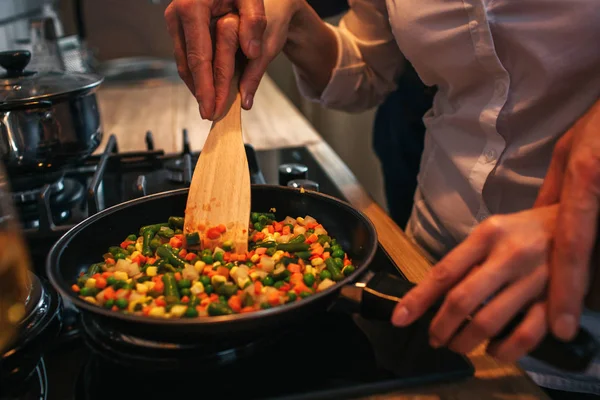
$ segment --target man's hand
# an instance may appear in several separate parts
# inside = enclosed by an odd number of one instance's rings
[[[576,334],[590,275],[590,262],[597,233],[600,204],[600,100],[557,142],[547,175],[541,188],[535,206],[542,206],[559,203],[556,231],[550,262],[549,319],[552,332],[560,339],[571,340]]]
[[[221,111],[228,96],[231,77],[227,78],[233,71],[235,53],[240,46],[247,59],[256,59],[261,55],[263,38],[266,22],[263,0],[173,0],[164,13],[169,33],[174,43],[174,53],[180,76],[197,99],[202,119],[212,119]],[[227,14],[225,21],[216,21],[216,33],[211,32],[211,22]],[[213,59],[219,62],[219,67],[213,71]],[[213,58],[213,43],[217,45]],[[239,14],[239,27],[237,18],[234,14]]]
[[[558,206],[554,205],[528,210],[518,213],[491,217],[478,226],[464,241],[433,267],[426,278],[405,295],[394,311],[392,323],[397,326],[405,326],[415,321],[439,298],[447,294],[441,307],[430,326],[430,342],[433,347],[446,346],[455,352],[466,353],[484,341],[494,337],[522,310],[526,310],[525,318],[507,338],[488,347],[488,352],[503,361],[513,362],[532,350],[542,339],[547,331],[545,296],[548,273],[548,259]]]

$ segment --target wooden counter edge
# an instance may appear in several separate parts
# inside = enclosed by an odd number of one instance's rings
[[[352,205],[367,215],[375,226],[381,245],[398,266],[402,272],[410,281],[417,282],[424,278],[431,266],[421,252],[410,240],[403,231],[371,197],[358,182],[353,174],[340,158],[326,142],[323,141],[306,147],[336,184]],[[433,388],[416,388],[400,392],[391,397],[401,399],[420,398],[427,393],[445,398],[447,394],[454,399],[467,398],[477,398],[484,399],[476,394],[492,397],[502,395],[495,390],[502,390],[507,395],[520,395],[514,398],[539,399],[548,399],[547,395],[530,379],[528,375],[514,364],[502,364],[484,353],[484,347],[480,346],[469,355],[470,361],[474,364],[476,372],[475,377],[464,381],[447,384],[442,384]],[[492,384],[500,378],[506,378],[504,383]]]

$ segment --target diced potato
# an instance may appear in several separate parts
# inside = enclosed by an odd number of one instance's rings
[[[192,286],[190,290],[192,294],[197,295],[203,293],[205,290],[204,286],[202,282],[195,282]]]
[[[266,235],[269,235],[269,231],[268,228],[265,228],[260,232]]]
[[[239,277],[237,281],[238,285],[242,290],[250,280],[248,277]]]
[[[184,314],[188,307],[184,305],[174,305],[171,309],[170,313],[174,316],[179,317],[180,317]]]
[[[325,279],[319,284],[317,288],[317,292],[323,291],[332,286],[335,285],[335,282],[330,279],[326,278],[328,279]]]
[[[324,262],[324,261],[321,257],[317,257],[311,260],[311,265],[314,266],[318,266],[323,264]]]
[[[142,243],[138,241],[135,245],[135,249],[140,252],[142,252],[143,248],[143,247]]]
[[[231,277],[235,277],[238,270],[238,268],[239,267],[235,266],[230,269],[229,273]]]
[[[149,266],[151,267],[147,267],[146,272],[147,276],[153,277],[157,275],[157,271],[158,267],[154,266]]]
[[[128,279],[128,275],[126,272],[122,271],[116,271],[113,276],[117,280],[122,280],[126,281]]]
[[[96,279],[92,278],[90,278],[86,281],[85,286],[85,287],[90,288],[95,288],[96,286]]]
[[[165,316],[166,312],[165,311],[165,307],[154,307],[149,311],[149,315],[151,316],[158,317]]]

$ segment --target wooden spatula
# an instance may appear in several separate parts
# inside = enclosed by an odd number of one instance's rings
[[[218,245],[228,241],[232,242],[232,252],[238,254],[246,254],[247,247],[251,200],[249,169],[242,136],[241,117],[241,99],[238,86],[239,80],[239,68],[236,68],[235,76],[232,82],[227,111],[221,119],[214,121],[194,171],[189,191],[184,220],[184,239],[188,234],[197,232],[202,249],[213,249]],[[193,243],[193,234],[188,243]]]

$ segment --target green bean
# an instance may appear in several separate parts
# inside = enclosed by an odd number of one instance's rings
[[[169,248],[164,245],[160,245],[156,250],[156,254],[162,258],[167,259],[168,263],[174,266],[183,268],[185,265],[185,261],[180,258],[174,253],[172,249]]]
[[[168,303],[172,303],[180,301],[180,296],[177,287],[177,283],[173,273],[170,272],[163,275],[162,280],[164,284],[164,289],[165,299]]]
[[[187,234],[185,237],[187,245],[192,246],[196,245],[200,243],[200,237],[198,232],[192,232],[194,233]]]
[[[173,229],[183,229],[184,223],[184,218],[182,217],[171,216],[168,220],[168,225]]]
[[[237,285],[234,284],[230,282],[226,282],[218,287],[216,289],[217,294],[223,295],[227,298],[237,293],[238,289]]]
[[[300,234],[299,235],[291,239],[288,243],[304,243],[306,239],[304,235]]]
[[[344,277],[340,270],[340,269],[335,263],[332,258],[327,258],[329,259],[325,260],[327,270],[330,272],[333,281],[339,281],[343,279]]]
[[[322,245],[324,245],[326,243],[330,242],[331,239],[330,236],[326,235],[318,235],[318,240],[316,241]]]
[[[188,306],[188,307],[184,313],[184,317],[191,318],[198,317],[198,312],[194,307]]]
[[[142,235],[144,231],[150,228],[152,228],[156,233],[161,227],[165,226],[169,226],[168,225],[167,223],[157,223],[159,224],[154,224],[148,225],[141,227],[139,231],[139,235]]]
[[[174,233],[173,229],[172,229],[168,227],[161,227],[159,231],[157,233],[158,236],[169,239],[173,237],[175,233]]]
[[[233,310],[226,304],[225,304],[218,302],[212,302],[214,303],[210,303],[207,309],[208,314],[211,316],[229,315],[233,313]]]
[[[295,252],[294,255],[305,260],[308,260],[311,256],[312,255],[310,251],[304,251],[300,252]]]
[[[92,276],[100,272],[102,264],[103,265],[105,264],[103,263],[97,263],[90,265],[90,267],[88,269],[88,275]]]
[[[142,232],[143,239],[142,246],[142,254],[145,256],[152,256],[153,252],[150,246],[150,243],[159,230],[161,229],[160,224],[155,224],[157,225],[152,225],[145,228]]]
[[[289,252],[293,253],[298,252],[308,251],[310,247],[309,244],[305,243],[279,243],[277,246],[277,250],[280,250]]]

